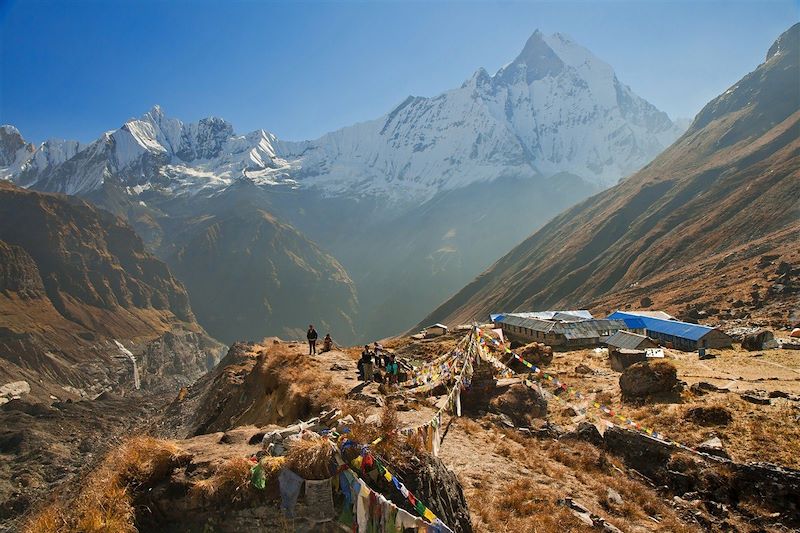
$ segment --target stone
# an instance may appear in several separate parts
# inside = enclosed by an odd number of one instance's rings
[[[460,483],[455,473],[447,468],[439,458],[427,455],[422,458],[413,457],[406,465],[395,465],[397,476],[402,479],[406,487],[421,501],[431,508],[436,510],[437,516],[454,531],[459,531],[465,533],[473,533],[469,509]],[[400,493],[390,486],[384,492],[392,498],[404,499]]]
[[[527,361],[535,365],[541,366],[548,365],[552,362],[553,356],[552,348],[542,343],[534,342],[522,347],[519,353],[520,356]],[[515,360],[515,365],[520,365],[522,364]]]
[[[719,457],[729,459],[730,457],[726,450],[724,449],[724,445],[719,437],[714,437],[707,440],[702,443],[697,447],[698,451]]]
[[[590,443],[596,446],[603,446],[603,438],[596,426],[588,421],[582,421],[574,431],[564,434],[560,439],[572,439]]]
[[[742,340],[741,344],[743,349],[750,351],[776,349],[778,345],[773,333],[768,330],[760,330],[754,333],[745,335]]]
[[[374,413],[370,415],[364,420],[364,424],[371,425],[379,425],[380,423],[380,416],[378,413]]]
[[[511,418],[507,415],[503,413],[499,415],[500,422],[504,425],[510,428],[512,428],[516,427],[514,423]]]
[[[631,398],[642,399],[654,395],[675,392],[680,387],[675,366],[671,363],[666,361],[648,361],[634,364],[623,371],[619,379],[619,384],[624,398]]]
[[[489,403],[490,407],[494,412],[506,415],[513,422],[513,426],[532,426],[535,419],[546,417],[548,404],[542,393],[536,389],[520,383],[511,384],[502,394],[491,399]]]
[[[741,399],[750,403],[761,405],[770,405],[771,403],[770,399],[750,394],[742,393],[744,394],[740,394]]]
[[[684,419],[689,420],[703,426],[728,425],[732,420],[732,414],[727,408],[720,406],[698,406],[688,410],[684,415]]]
[[[579,374],[594,374],[595,372],[593,369],[584,364],[580,364],[575,368],[575,372]]]
[[[608,488],[607,491],[606,501],[609,505],[614,506],[621,506],[624,502],[620,494],[612,488]]]

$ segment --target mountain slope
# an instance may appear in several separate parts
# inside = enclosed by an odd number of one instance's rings
[[[281,222],[261,207],[246,201],[232,201],[232,196],[211,200],[203,212],[207,214],[169,223],[181,226],[170,238],[170,251],[164,251],[166,260],[191,293],[194,308],[200,321],[212,335],[226,342],[241,340],[258,340],[271,335],[287,338],[302,338],[307,325],[313,322],[322,334],[333,332],[341,342],[355,338],[355,321],[358,310],[355,288],[346,271],[335,259],[321,250],[291,226]]]
[[[701,260],[745,247],[744,257],[752,257],[772,249],[796,249],[800,192],[800,103],[798,93],[800,54],[800,25],[795,25],[776,41],[763,64],[709,104],[698,115],[688,131],[680,139],[644,169],[618,185],[562,213],[505,256],[426,318],[425,321],[461,321],[483,316],[493,311],[549,307],[563,305],[588,305],[599,297],[620,306],[610,295]],[[672,279],[672,285],[684,284],[684,298],[692,286],[717,286],[714,271],[697,269],[682,279]]]
[[[148,253],[132,229],[111,214],[95,209],[85,202],[57,195],[35,193],[0,181],[0,376],[5,380],[26,379],[41,393],[44,388],[63,396],[62,385],[88,390],[117,385],[117,374],[124,365],[114,358],[126,357],[114,340],[132,343],[146,343],[171,332],[190,332],[197,345],[179,366],[162,355],[160,361],[151,360],[147,364],[157,370],[161,366],[181,367],[174,373],[190,379],[205,371],[208,361],[216,358],[221,347],[203,334],[192,313],[186,290],[172,275],[166,265]]]
[[[481,68],[461,86],[431,98],[411,97],[381,118],[342,129],[311,141],[287,142],[261,129],[242,136],[222,119],[210,118],[189,124],[166,116],[158,106],[87,145],[54,140],[37,147],[26,143],[13,127],[0,132],[0,176],[32,189],[78,195],[126,219],[139,232],[150,250],[172,265],[186,283],[202,325],[227,340],[233,332],[255,339],[297,327],[294,306],[322,309],[319,320],[332,326],[340,340],[365,340],[389,335],[410,327],[420,316],[459,288],[560,211],[615,183],[648,162],[680,134],[669,118],[621,83],[610,66],[562,34],[546,36],[536,31],[515,59],[492,76]],[[219,256],[248,249],[197,247],[216,256],[215,265],[253,265],[246,277],[259,285],[239,297],[249,314],[219,313],[203,303],[214,288],[225,285],[227,268],[179,268],[175,247],[190,243],[181,234],[199,229],[195,222],[211,215],[226,217],[228,239],[236,227],[250,237],[248,226],[219,213],[236,209],[244,198],[256,226],[273,216],[275,227],[292,226],[315,246],[302,247],[309,255],[284,263],[283,275],[296,280],[315,270],[322,279],[342,278],[336,273],[344,266],[358,291],[357,304],[352,289],[340,290],[340,283],[313,285],[320,294],[298,291],[284,298],[257,261],[239,263],[236,256]],[[287,254],[278,244],[264,247],[262,262]],[[363,327],[353,333],[352,318],[358,313]],[[319,253],[330,254],[336,260],[321,259]],[[202,257],[186,251],[199,265]],[[330,302],[330,308],[320,308],[318,302]]]

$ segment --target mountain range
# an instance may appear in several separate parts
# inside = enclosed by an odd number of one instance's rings
[[[603,311],[641,301],[679,313],[687,305],[720,309],[740,298],[751,301],[757,308],[768,294],[791,301],[788,279],[800,254],[797,244],[800,227],[800,24],[795,25],[778,38],[768,51],[765,62],[701,109],[686,133],[647,166],[621,183],[566,210],[509,252],[421,322],[457,322],[486,317],[490,312],[568,307],[589,307]],[[783,279],[772,285],[766,267],[784,259],[786,266],[779,269]],[[778,311],[781,324],[789,323],[789,317]]]
[[[481,69],[457,88],[431,98],[410,97],[381,118],[338,130],[313,141],[289,142],[261,129],[241,136],[224,120],[212,117],[188,124],[166,116],[159,106],[88,144],[53,139],[34,147],[12,126],[0,128],[0,176],[26,188],[79,196],[127,220],[142,237],[150,250],[169,264],[186,285],[199,322],[223,342],[298,331],[314,320],[343,342],[384,336],[407,328],[561,210],[619,181],[649,162],[680,134],[680,127],[618,80],[612,68],[563,34],[546,35],[536,31],[513,61],[492,75]],[[238,279],[247,279],[252,290],[237,293],[224,287]]]

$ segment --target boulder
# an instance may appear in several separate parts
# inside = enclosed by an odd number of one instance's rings
[[[741,399],[750,403],[761,405],[770,405],[771,402],[769,398],[750,393],[744,393],[740,395]]]
[[[405,485],[418,499],[426,504],[442,521],[454,531],[469,533],[473,531],[468,505],[464,496],[462,487],[455,473],[447,468],[443,462],[436,457],[430,456],[419,458],[415,456],[405,465],[396,465],[396,474],[403,480]],[[404,503],[402,496],[392,487],[388,487],[384,493],[388,495],[399,504]]]
[[[745,335],[742,340],[742,348],[750,351],[754,351],[772,349],[776,349],[778,345],[773,333],[768,330],[761,330],[754,333]]]
[[[526,361],[539,366],[548,365],[552,362],[553,356],[552,348],[542,343],[534,342],[523,346],[519,352],[519,353]]]
[[[677,376],[677,371],[674,365],[666,361],[647,361],[634,364],[623,371],[619,381],[620,387],[624,398],[635,399],[647,398],[652,395],[670,393],[680,389],[680,385]]]
[[[624,349],[612,349],[609,353],[610,366],[614,371],[622,372],[627,368],[636,363],[647,361],[646,353],[645,351]]]
[[[732,421],[732,417],[731,413],[727,408],[720,406],[699,406],[690,409],[684,414],[684,419],[691,421],[704,426],[727,425]]]
[[[564,434],[560,439],[577,440],[587,442],[596,446],[602,446],[604,441],[602,436],[595,425],[587,421],[582,421],[574,431]]]
[[[698,451],[711,455],[728,459],[730,459],[730,456],[724,448],[724,445],[719,437],[713,437],[700,444],[697,448]]]
[[[521,383],[516,383],[511,385],[501,394],[490,401],[490,408],[498,413],[507,415],[515,426],[532,426],[534,419],[547,417],[547,401],[539,390],[527,386]]]

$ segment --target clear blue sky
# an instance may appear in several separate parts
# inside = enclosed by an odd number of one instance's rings
[[[564,32],[612,65],[623,83],[674,117],[691,117],[706,103],[760,63],[773,40],[798,19],[798,0],[704,2],[700,1],[463,2],[330,2],[78,1],[0,1],[0,123],[16,124],[28,140],[40,141],[51,136],[89,141],[158,103],[172,116],[188,121],[215,114],[232,122],[239,133],[262,127],[288,140],[314,138],[330,130],[383,115],[408,95],[430,96],[459,85],[481,66],[492,73],[515,57],[536,27],[547,33]]]

